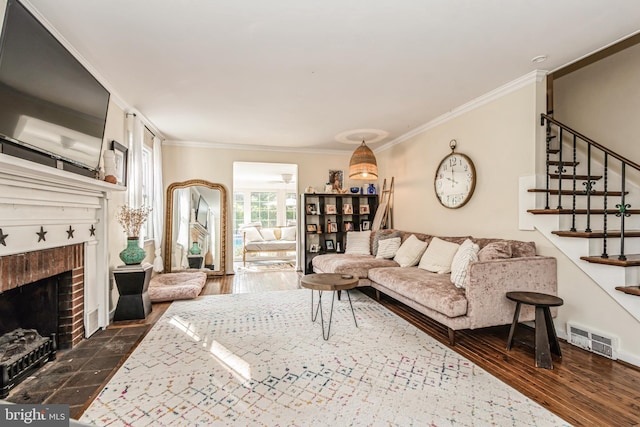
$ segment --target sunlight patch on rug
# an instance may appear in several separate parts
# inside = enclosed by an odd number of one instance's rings
[[[303,290],[198,297],[194,300],[174,302],[85,412],[80,421],[102,426],[195,425],[331,426],[342,425],[364,426],[377,425],[408,426],[567,426],[566,422],[361,293],[351,292],[359,328],[355,327],[348,300],[336,301],[330,339],[323,341],[319,323],[311,323],[310,290]]]

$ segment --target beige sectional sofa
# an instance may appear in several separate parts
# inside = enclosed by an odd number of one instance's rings
[[[455,344],[455,330],[473,329],[508,324],[512,321],[516,304],[504,297],[507,291],[531,291],[557,295],[557,270],[555,258],[535,255],[535,243],[522,241],[466,237],[439,237],[440,240],[461,245],[468,238],[476,245],[478,260],[467,263],[463,288],[453,284],[451,273],[436,273],[417,266],[402,267],[392,259],[381,259],[374,256],[377,245],[391,235],[398,236],[403,244],[412,234],[423,242],[431,243],[435,236],[396,230],[380,230],[370,234],[370,254],[327,254],[316,256],[313,260],[314,272],[353,274],[360,278],[359,286],[370,286],[376,289],[377,296],[381,292],[417,310],[447,327],[451,344]],[[532,307],[522,306],[520,320],[534,320],[534,311]]]

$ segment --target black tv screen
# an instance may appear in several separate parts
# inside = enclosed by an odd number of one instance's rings
[[[54,36],[17,0],[8,0],[0,42],[0,136],[4,139],[40,153],[44,153],[50,158],[59,159],[92,171],[97,169],[100,161],[105,124],[110,94]]]

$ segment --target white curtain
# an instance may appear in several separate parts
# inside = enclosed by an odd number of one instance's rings
[[[154,137],[153,152],[153,162],[154,182],[153,207],[152,213],[153,219],[155,255],[154,262],[154,271],[159,272],[163,272],[162,246],[162,242],[164,231],[163,212],[164,214],[163,189],[164,189],[162,175],[162,155],[161,142],[158,137]],[[165,255],[170,257],[170,254]]]
[[[144,126],[141,120],[134,114],[127,114],[127,129],[129,136],[129,149],[128,172],[128,197],[130,206],[136,208],[140,207],[142,203],[142,196],[141,192],[142,186],[142,152],[144,133]],[[143,235],[139,237],[143,240]]]
[[[187,250],[189,246],[189,225],[191,213],[191,199],[189,189],[181,189],[177,190],[178,208],[178,222],[176,244],[182,247],[183,250],[181,255],[180,264],[183,267],[188,265],[187,256]]]

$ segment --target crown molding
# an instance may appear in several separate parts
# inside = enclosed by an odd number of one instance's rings
[[[259,146],[260,145],[244,145],[224,143],[203,142],[195,141],[187,141],[165,140],[162,143],[163,146],[173,146],[197,148],[222,149],[242,151],[282,152],[294,153],[315,154],[343,155],[350,154],[353,150],[336,150],[293,147]]]
[[[535,70],[483,95],[473,100],[453,109],[449,112],[442,115],[416,128],[375,149],[374,152],[381,152],[410,139],[419,134],[436,127],[453,119],[509,94],[533,83],[541,82],[549,72],[545,70]]]

